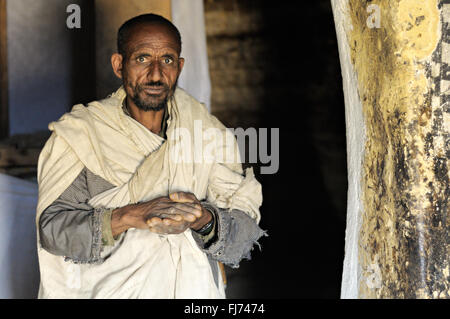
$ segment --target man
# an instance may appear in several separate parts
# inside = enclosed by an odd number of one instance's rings
[[[38,249],[41,277],[39,298],[224,298],[225,294],[218,262],[237,267],[242,258],[249,258],[253,244],[265,233],[257,225],[260,219],[259,208],[262,202],[261,186],[254,177],[251,169],[242,172],[236,140],[227,138],[227,129],[198,102],[175,85],[185,62],[180,56],[181,40],[179,32],[171,22],[158,15],[148,14],[133,18],[122,25],[118,33],[118,53],[113,54],[111,60],[114,73],[123,81],[123,86],[106,99],[89,103],[87,107],[78,105],[49,127],[53,132],[40,155],[38,168],[39,200],[37,209]],[[230,159],[223,154],[238,154]],[[209,137],[209,143],[204,143],[205,134]]]

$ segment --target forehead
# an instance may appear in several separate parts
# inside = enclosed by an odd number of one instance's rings
[[[141,49],[153,49],[158,50],[175,51],[177,54],[180,50],[180,45],[178,42],[176,37],[171,30],[167,27],[163,25],[157,24],[150,24],[142,24],[135,26],[129,30],[128,40],[126,45],[128,53],[131,54]]]

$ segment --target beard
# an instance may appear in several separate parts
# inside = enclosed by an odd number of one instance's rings
[[[177,80],[172,88],[167,85],[159,81],[157,82],[149,82],[142,85],[137,83],[134,87],[130,86],[133,92],[133,93],[130,97],[131,99],[138,108],[144,111],[159,111],[165,108],[167,104],[168,99],[172,96],[177,84]],[[162,90],[161,94],[150,94],[145,92],[145,88],[149,87],[156,88],[161,88]]]

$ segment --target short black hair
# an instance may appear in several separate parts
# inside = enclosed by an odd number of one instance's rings
[[[171,33],[175,36],[175,38],[179,45],[179,50],[178,55],[181,51],[181,36],[179,31],[173,23],[169,20],[159,15],[150,13],[148,14],[143,14],[132,18],[128,20],[119,28],[117,36],[117,45],[118,53],[125,57],[126,55],[126,46],[130,35],[129,32],[132,28],[138,25],[148,23],[153,24],[157,24],[161,25],[166,26]]]

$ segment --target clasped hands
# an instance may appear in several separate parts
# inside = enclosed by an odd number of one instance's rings
[[[111,221],[111,225],[113,236],[116,236],[129,228],[148,229],[153,232],[159,234],[179,234],[183,232],[188,228],[196,230],[201,228],[210,221],[212,217],[210,212],[204,208],[194,194],[185,192],[177,192],[164,197],[160,197],[149,201],[130,205],[114,210]]]

